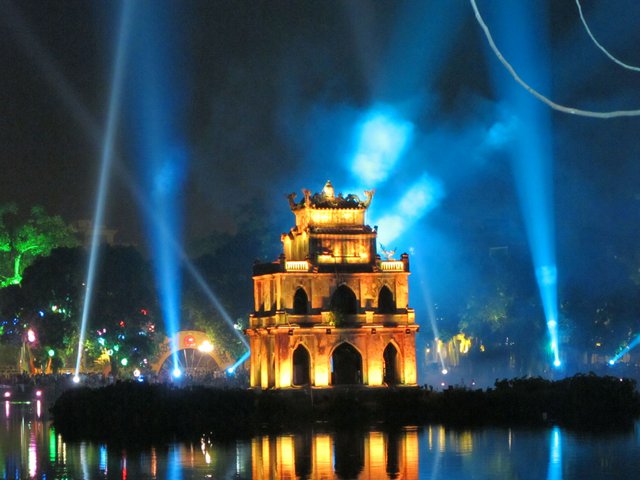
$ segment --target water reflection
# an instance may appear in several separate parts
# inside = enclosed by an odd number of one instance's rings
[[[349,431],[331,433],[317,432],[305,434],[255,437],[251,442],[252,462],[252,477],[272,480],[301,478],[342,479],[376,479],[390,478],[419,479],[418,450],[418,428],[406,428],[395,432],[371,431],[367,432]]]
[[[303,433],[256,436],[252,440],[223,443],[207,438],[193,444],[174,443],[133,451],[90,442],[68,443],[50,427],[42,408],[32,404],[5,404],[0,426],[0,479],[180,479],[184,478],[249,479],[423,479],[526,479],[571,480],[581,478],[633,478],[640,469],[640,435],[634,432],[611,435],[580,435],[555,428],[544,430],[504,429],[458,430],[437,426],[413,427],[391,430],[380,429],[339,431],[311,430]]]
[[[561,433],[559,427],[555,426],[551,432],[550,448],[548,469],[547,480],[562,480],[562,461],[561,438]]]

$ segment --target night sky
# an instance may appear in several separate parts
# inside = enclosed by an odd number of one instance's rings
[[[443,0],[427,2],[321,1],[232,1],[135,2],[139,11],[133,22],[118,124],[116,168],[108,197],[107,225],[118,230],[121,243],[144,243],[142,221],[129,185],[148,188],[150,173],[136,165],[136,137],[140,135],[140,70],[136,55],[148,44],[167,72],[157,76],[167,100],[173,145],[182,151],[178,197],[183,206],[187,242],[220,231],[234,232],[245,210],[260,205],[270,214],[266,223],[273,231],[274,251],[279,250],[279,234],[293,225],[285,194],[305,188],[318,192],[329,178],[339,192],[370,187],[352,171],[354,129],[360,116],[378,104],[394,105],[413,126],[413,139],[388,177],[377,184],[371,223],[384,216],[417,177],[425,176],[438,184],[437,197],[391,246],[403,251],[422,247],[437,260],[430,267],[435,290],[473,279],[473,251],[504,245],[527,251],[527,237],[506,146],[511,141],[508,120],[515,115],[503,92],[516,84],[489,49],[467,0]],[[121,6],[120,2],[82,1],[2,1],[0,21],[0,203],[15,201],[24,209],[39,204],[70,221],[92,217]],[[640,167],[639,117],[603,120],[568,115],[531,101],[548,116],[550,128],[539,133],[550,146],[554,191],[539,193],[553,198],[559,278],[596,290],[613,288],[621,259],[640,258]],[[503,19],[505,0],[477,1],[506,58],[531,84],[547,76],[534,86],[558,103],[593,110],[627,110],[640,108],[640,74],[615,65],[588,38],[573,0],[530,2],[540,29],[534,32],[531,58],[507,33],[523,18]],[[625,62],[640,66],[640,3],[632,0],[583,1],[583,10],[598,41]],[[158,18],[159,40],[148,41],[149,27],[139,16]],[[530,95],[518,86],[522,98]]]

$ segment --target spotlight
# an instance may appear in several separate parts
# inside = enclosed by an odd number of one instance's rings
[[[73,379],[73,383],[77,383],[76,384],[80,382],[80,378],[78,374],[74,375],[72,381]]]
[[[173,377],[176,378],[176,379],[181,377],[182,373],[182,372],[177,366],[172,372]]]
[[[443,368],[441,372],[443,375],[447,375],[448,374],[448,370],[445,368],[444,369]]]
[[[614,359],[610,359],[608,362],[609,365],[612,366],[615,364],[615,360]]]
[[[213,351],[214,347],[213,346],[209,340],[204,340],[201,345],[198,346],[198,350],[201,352],[205,353],[209,353]]]
[[[557,360],[554,360],[553,365],[557,368],[561,366],[561,361],[559,359],[555,359]]]

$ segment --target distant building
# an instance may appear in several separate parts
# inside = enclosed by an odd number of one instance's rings
[[[296,218],[296,226],[281,237],[284,252],[276,262],[254,265],[254,310],[246,333],[249,337],[251,352],[250,382],[252,387],[266,388],[283,388],[308,385],[318,387],[356,384],[371,386],[416,384],[415,334],[418,330],[413,309],[409,307],[408,296],[409,257],[404,253],[399,260],[390,259],[381,260],[376,253],[377,230],[365,224],[365,213],[373,197],[373,191],[365,192],[366,198],[363,202],[355,195],[335,195],[332,184],[328,181],[322,191],[313,195],[305,189],[301,202],[295,202],[295,193],[289,196],[290,207]]]
[[[88,247],[92,244],[94,224],[93,221],[84,219],[85,220],[78,220],[72,223],[72,226],[76,232],[79,240],[83,246]],[[117,230],[108,228],[104,226],[101,226],[99,232],[101,243],[113,246],[115,243],[115,235],[117,234]]]

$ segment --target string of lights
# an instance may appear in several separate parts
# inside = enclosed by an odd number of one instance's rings
[[[476,19],[482,29],[493,52],[511,75],[523,88],[536,98],[553,109],[568,114],[601,119],[608,119],[622,117],[640,116],[640,109],[630,110],[600,111],[591,111],[563,105],[555,102],[536,90],[523,80],[517,73],[513,67],[504,57],[496,45],[488,27],[484,21],[480,13],[475,0],[469,0],[474,11]]]

